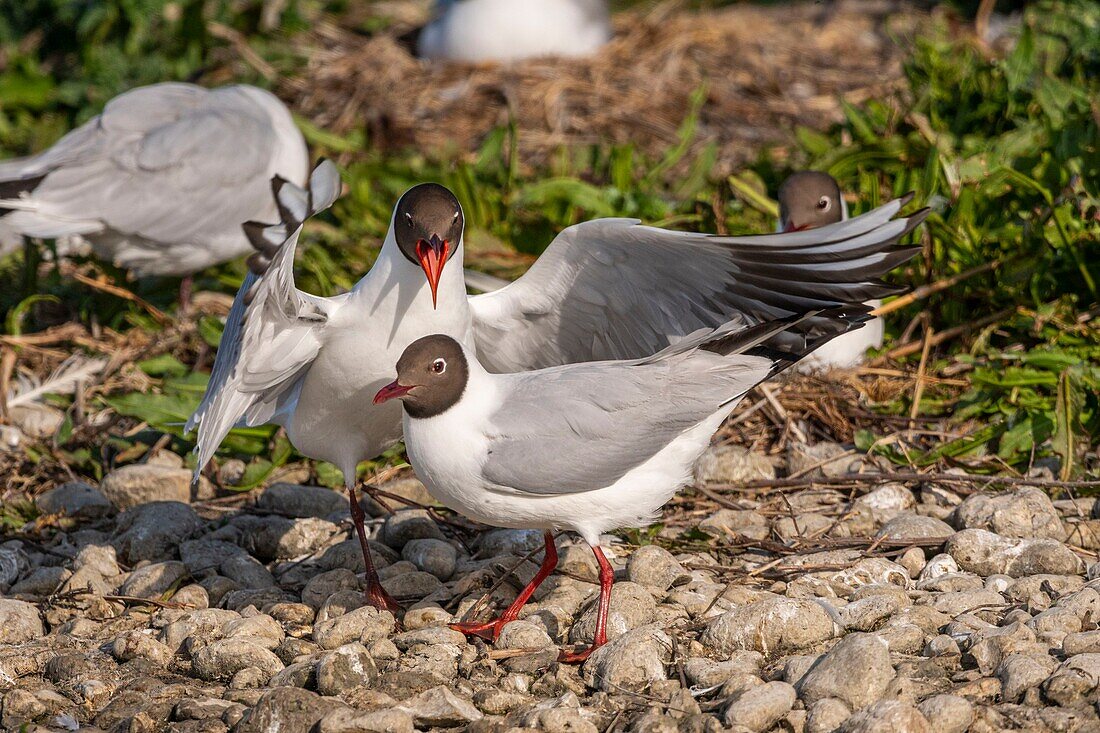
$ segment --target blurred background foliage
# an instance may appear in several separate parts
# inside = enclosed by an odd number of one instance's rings
[[[938,18],[915,43],[904,69],[904,87],[896,95],[845,107],[845,121],[828,130],[798,129],[795,144],[781,151],[761,150],[757,161],[729,179],[715,175],[713,149],[696,142],[695,114],[706,96],[700,88],[680,127],[679,142],[655,160],[624,144],[565,149],[543,170],[523,170],[513,155],[520,131],[511,125],[495,129],[472,156],[409,150],[396,156],[303,124],[315,153],[339,158],[349,190],[336,206],[308,229],[300,255],[300,287],[327,295],[350,287],[371,264],[397,195],[415,181],[438,180],[456,191],[467,213],[470,265],[504,276],[516,276],[563,226],[595,216],[631,216],[662,226],[737,233],[771,229],[774,205],[768,195],[791,170],[807,167],[828,171],[849,191],[854,214],[912,190],[915,207],[932,207],[923,238],[925,253],[894,275],[899,283],[913,288],[988,266],[988,270],[891,314],[887,330],[898,341],[920,340],[919,322],[929,324],[928,334],[954,334],[931,353],[928,373],[966,375],[966,389],[933,384],[923,391],[874,405],[879,411],[981,422],[985,430],[951,455],[988,452],[1007,465],[1023,465],[1042,455],[1058,454],[1066,477],[1087,467],[1075,458],[1100,435],[1100,291],[1100,4],[1083,0],[1027,2],[1010,45],[995,49],[957,27],[977,3],[962,3]],[[40,150],[97,112],[107,99],[132,86],[170,79],[223,83],[234,80],[267,85],[260,74],[229,65],[232,44],[244,45],[279,72],[292,75],[298,60],[287,40],[321,16],[343,13],[348,4],[235,0],[0,0],[0,148],[9,156]],[[75,288],[57,270],[26,268],[19,254],[0,265],[0,311],[11,329],[36,330],[70,317],[120,330],[138,327],[154,333],[163,328],[132,302]],[[206,378],[174,357],[139,365],[158,388],[106,398],[115,410],[179,437],[178,426],[200,396]],[[289,446],[271,451],[272,430],[241,431],[223,452],[254,457],[243,487],[290,458]],[[204,272],[196,286],[232,293],[244,274],[240,262]],[[162,308],[170,307],[175,290],[156,281],[133,284],[135,293]],[[221,324],[206,316],[197,329],[205,343],[216,346]],[[57,296],[51,304],[26,300],[43,294]],[[904,463],[913,457],[884,451]],[[997,3],[1003,11],[1026,4]]]

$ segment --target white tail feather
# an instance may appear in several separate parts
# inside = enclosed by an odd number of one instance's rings
[[[16,378],[16,386],[8,393],[7,404],[8,408],[31,404],[38,401],[45,394],[69,394],[75,391],[79,384],[97,375],[106,367],[108,360],[88,358],[78,354],[66,360],[43,381],[31,376],[21,375]]]

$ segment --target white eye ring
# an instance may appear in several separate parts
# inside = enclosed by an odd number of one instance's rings
[[[458,219],[459,215],[460,212],[456,211],[455,213],[454,211],[453,219],[456,220]]]
[[[431,372],[437,374],[441,374],[445,372],[447,366],[446,361],[442,358],[437,358],[432,362],[431,367]]]
[[[411,213],[406,211],[405,215],[407,220],[408,225],[411,227],[413,224],[413,218]]]
[[[827,196],[822,196],[817,203],[817,207],[820,211],[824,212],[828,212],[831,208],[832,202],[831,198]]]

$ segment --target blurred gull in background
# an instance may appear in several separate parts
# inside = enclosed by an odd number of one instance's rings
[[[38,155],[0,162],[0,239],[11,247],[16,236],[89,242],[96,254],[138,275],[186,276],[179,295],[185,306],[193,273],[254,251],[240,227],[243,222],[277,215],[269,184],[274,175],[303,184],[309,172],[308,149],[287,108],[273,94],[252,86],[236,85],[209,90],[192,84],[164,83],[133,89],[109,101],[101,113]]]
[[[607,0],[437,0],[435,20],[423,29],[417,43],[417,53],[421,58],[473,62],[510,61],[549,56],[575,57],[593,54],[611,38],[611,28]]]

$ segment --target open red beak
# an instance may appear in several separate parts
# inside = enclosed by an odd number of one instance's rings
[[[445,240],[440,240],[438,236],[433,234],[429,241],[419,240],[416,246],[416,253],[420,264],[425,273],[431,290],[434,309],[437,304],[437,289],[441,274],[448,257],[450,248],[449,242]]]
[[[381,404],[391,399],[403,397],[405,395],[415,387],[415,385],[409,386],[401,385],[396,379],[379,390],[373,399],[373,403],[377,405]]]
[[[783,229],[783,233],[802,231],[810,228],[806,225],[795,226],[792,222],[788,221]]]

